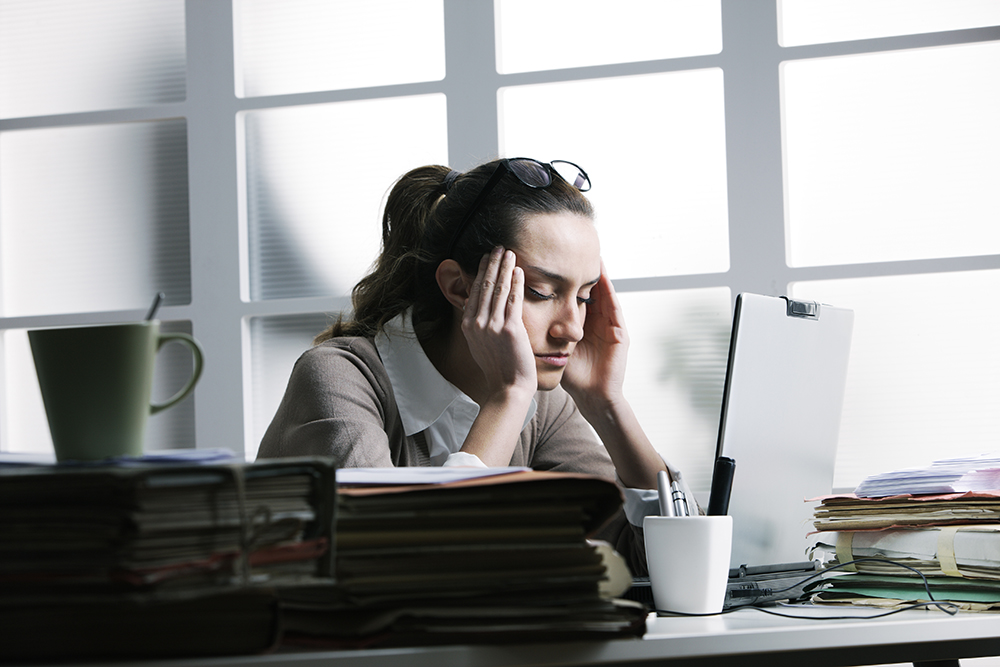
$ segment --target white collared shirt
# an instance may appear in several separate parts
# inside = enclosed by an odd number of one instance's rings
[[[412,328],[409,310],[387,323],[375,338],[375,345],[391,382],[404,431],[408,437],[425,430],[432,465],[486,466],[477,456],[460,451],[479,411],[479,405],[442,376],[427,357]],[[533,398],[524,420],[523,428],[527,426],[538,408]]]

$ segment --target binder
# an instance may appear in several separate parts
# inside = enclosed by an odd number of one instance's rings
[[[607,579],[628,581],[629,576],[614,575],[615,559],[621,570],[628,570],[620,556],[588,540],[622,507],[621,490],[610,480],[583,474],[522,470],[499,474],[481,469],[397,469],[337,471],[336,585],[279,589],[286,644],[328,648],[381,647],[452,643],[503,643],[511,641],[603,639],[642,636],[648,609],[633,601],[613,599],[618,593]]]

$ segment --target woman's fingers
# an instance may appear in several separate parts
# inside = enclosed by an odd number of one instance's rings
[[[483,284],[489,263],[490,255],[485,255],[481,258],[476,278],[474,279],[469,291],[469,295],[464,309],[467,317],[474,314],[479,310],[483,294]]]
[[[534,391],[537,385],[533,354],[522,319],[522,307],[524,287],[524,273],[517,265],[514,251],[496,248],[481,260],[479,271],[469,292],[470,296],[462,321],[462,329],[473,357],[484,373],[488,388],[502,389],[517,385],[524,385]]]
[[[524,271],[519,267],[515,267],[512,272],[510,289],[506,301],[506,318],[511,321],[522,322],[522,312],[524,288]]]
[[[500,329],[508,319],[508,298],[512,290],[513,273],[515,269],[516,258],[512,250],[503,251],[498,270],[498,274],[494,289],[491,312],[491,320],[496,329]]]
[[[463,326],[478,327],[484,327],[487,323],[492,303],[500,254],[496,248],[491,253],[486,254],[481,258],[477,274],[469,291],[469,297],[463,310]]]
[[[516,257],[512,251],[496,248],[481,260],[479,272],[470,291],[470,303],[474,304],[474,316],[479,326],[499,330],[506,320],[507,303],[512,283],[512,276],[516,261]]]

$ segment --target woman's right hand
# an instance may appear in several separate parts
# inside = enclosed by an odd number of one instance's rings
[[[496,396],[512,391],[527,391],[532,396],[537,389],[537,378],[534,354],[522,318],[522,309],[524,294],[524,275],[522,269],[515,266],[516,258],[514,252],[499,247],[483,257],[463,311],[462,330],[471,353],[484,375],[487,395]]]

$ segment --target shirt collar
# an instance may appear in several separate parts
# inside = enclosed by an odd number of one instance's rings
[[[375,344],[388,375],[393,389],[400,416],[406,435],[412,435],[428,428],[457,400],[472,401],[439,373],[427,357],[412,328],[409,311],[399,315],[385,325],[375,338]]]
[[[473,407],[478,414],[478,404],[442,376],[427,357],[413,330],[409,310],[389,321],[375,337],[375,345],[390,380],[405,433],[409,436],[425,430],[435,423],[451,408]],[[526,427],[538,407],[533,398],[524,423]],[[467,433],[457,434],[459,443],[463,442]]]

